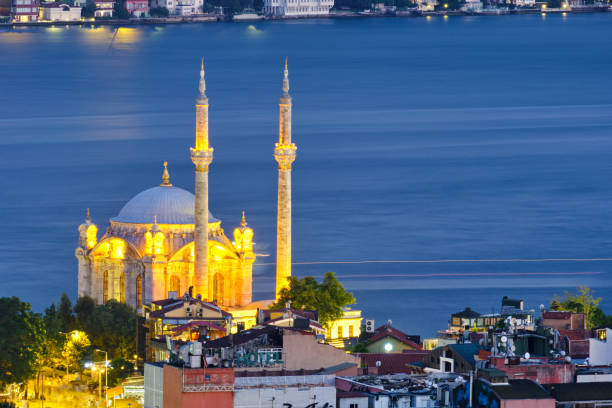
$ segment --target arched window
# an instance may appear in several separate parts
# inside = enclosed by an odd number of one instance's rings
[[[218,272],[214,274],[213,285],[213,300],[215,300],[220,304],[222,304],[224,299],[223,294],[224,296],[224,278],[222,274],[223,273]]]
[[[181,296],[181,288],[180,279],[176,275],[172,275],[170,278],[169,282],[168,291],[172,291],[176,292],[177,296]]]
[[[109,299],[109,271],[105,269],[103,279],[103,302],[106,303]]]
[[[136,279],[136,307],[138,308],[143,305],[142,304],[142,276],[143,275],[139,274]]]
[[[337,337],[339,338],[343,338],[343,326],[340,326],[339,324],[337,331]]]
[[[119,289],[120,293],[119,300],[121,303],[125,303],[125,273],[123,272],[121,272],[120,276]]]

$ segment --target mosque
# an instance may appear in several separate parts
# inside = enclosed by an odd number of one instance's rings
[[[181,295],[188,291],[205,301],[213,302],[231,312],[235,317],[250,316],[259,308],[269,305],[272,301],[252,302],[252,267],[256,257],[253,251],[253,230],[248,226],[243,212],[241,224],[234,229],[232,239],[226,236],[220,222],[208,210],[208,185],[209,167],[213,160],[213,149],[209,142],[208,121],[209,100],[206,94],[204,66],[202,61],[199,85],[199,94],[196,100],[196,126],[195,145],[189,150],[195,167],[195,194],[172,184],[166,162],[163,171],[161,184],[139,193],[125,204],[116,217],[110,219],[110,225],[99,239],[98,226],[92,222],[88,209],[85,222],[79,226],[79,243],[75,253],[78,263],[78,296],[89,295],[99,304],[114,299],[139,309],[153,301]],[[276,295],[288,284],[288,278],[291,274],[291,168],[296,156],[296,146],[291,139],[291,115],[292,101],[289,92],[288,68],[285,61],[282,92],[280,99],[279,138],[273,152],[279,168],[277,235]]]

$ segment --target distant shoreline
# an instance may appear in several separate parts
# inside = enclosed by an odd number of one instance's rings
[[[483,12],[473,13],[456,10],[448,11],[441,11],[421,12],[413,10],[401,11],[392,14],[357,12],[337,12],[322,16],[284,17],[273,17],[241,18],[228,21],[214,15],[207,15],[188,17],[117,19],[105,19],[90,21],[65,21],[43,22],[13,23],[0,23],[0,27],[49,27],[59,25],[86,26],[129,26],[152,25],[183,24],[190,24],[208,22],[244,22],[323,19],[379,18],[406,17],[451,16],[489,16],[535,14],[570,14],[603,13],[612,11],[610,7],[602,7],[594,6],[569,9],[519,9],[487,12],[486,8]]]

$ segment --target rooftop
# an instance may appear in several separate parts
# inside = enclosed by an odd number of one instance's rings
[[[452,314],[452,317],[467,318],[476,318],[480,316],[481,316],[481,314],[472,310],[468,307],[467,306],[464,310],[456,313]]]
[[[410,340],[409,336],[401,331],[392,327],[392,326],[386,324],[375,329],[375,334],[368,339],[368,345],[386,337],[391,337],[415,349],[420,350],[423,348],[420,345]]]
[[[591,383],[579,383],[557,384],[550,384],[545,386],[558,402],[587,401],[612,401],[612,382],[593,382]]]
[[[508,380],[508,384],[500,385],[491,385],[491,387],[496,394],[503,400],[513,400],[536,399],[552,399],[553,397],[540,385],[530,380],[522,379],[517,380]]]

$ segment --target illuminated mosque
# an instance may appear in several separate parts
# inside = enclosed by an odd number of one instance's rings
[[[172,185],[166,162],[164,166],[161,184],[139,193],[125,204],[116,217],[110,219],[110,225],[104,234],[98,239],[98,226],[91,221],[88,209],[85,222],[79,226],[79,244],[75,252],[78,263],[78,296],[88,295],[100,304],[112,299],[129,304],[137,309],[153,301],[181,295],[191,289],[193,296],[212,302],[232,312],[234,316],[252,317],[257,308],[267,306],[271,301],[252,302],[252,267],[256,257],[253,251],[253,230],[248,226],[243,212],[242,223],[233,230],[233,239],[227,238],[219,220],[208,211],[208,184],[209,166],[213,160],[213,149],[209,143],[208,120],[209,101],[207,94],[202,61],[199,85],[199,94],[196,100],[196,125],[195,146],[189,150],[195,167],[195,195],[184,189]],[[276,294],[289,283],[287,278],[291,275],[291,168],[296,156],[296,147],[291,138],[291,97],[289,93],[288,69],[285,61],[282,94],[280,98],[279,140],[275,145],[274,156],[279,168],[277,238]]]

